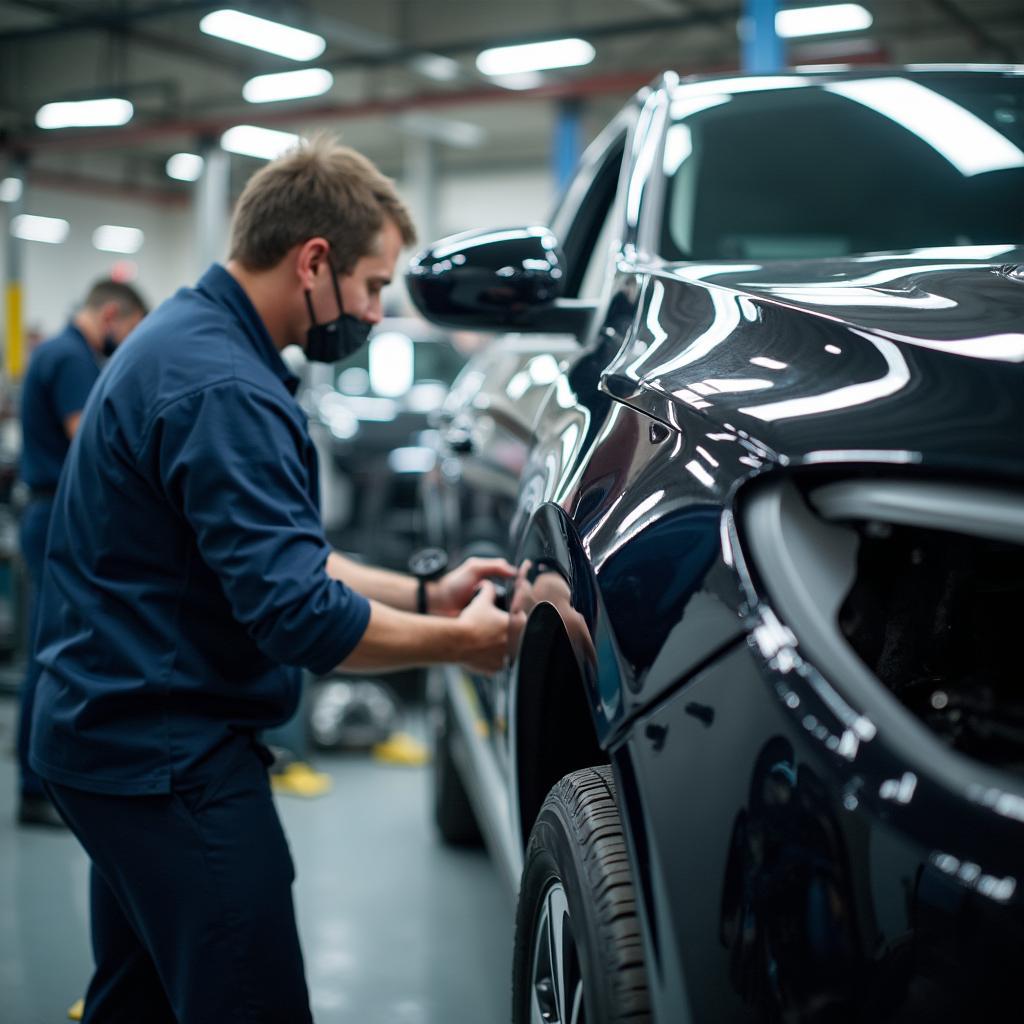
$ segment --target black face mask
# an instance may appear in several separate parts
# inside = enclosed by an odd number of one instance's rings
[[[338,318],[323,324],[318,323],[314,312],[310,289],[304,292],[311,323],[307,336],[305,352],[308,360],[326,363],[333,363],[348,357],[366,343],[372,325],[344,312],[341,294],[336,275],[332,266],[328,265],[340,313]]]
[[[113,355],[119,345],[112,334],[106,334],[103,339],[101,351],[104,357],[109,359]]]

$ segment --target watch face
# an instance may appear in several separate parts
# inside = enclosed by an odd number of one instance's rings
[[[425,548],[413,554],[409,561],[409,569],[412,574],[423,579],[433,579],[441,575],[447,567],[448,561],[447,553],[443,549],[437,548]]]

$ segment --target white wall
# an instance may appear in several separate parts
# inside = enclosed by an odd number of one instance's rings
[[[138,265],[138,277],[132,282],[153,307],[179,287],[191,274],[191,213],[188,207],[167,207],[142,201],[33,188],[25,192],[24,213],[61,217],[70,223],[68,239],[60,245],[21,241],[23,282],[24,322],[26,329],[40,329],[46,336],[58,331],[94,281],[108,275],[116,262],[127,259]],[[92,244],[92,232],[103,223],[141,228],[146,237],[140,252],[129,256],[95,250]],[[4,250],[0,249],[0,267],[5,275]]]
[[[59,330],[94,280],[109,274],[113,265],[122,259],[135,261],[139,270],[135,283],[151,306],[156,305],[184,284],[193,284],[199,273],[194,252],[194,215],[190,206],[168,207],[144,201],[32,188],[25,193],[25,213],[62,217],[71,223],[67,241],[59,245],[22,241],[25,328],[41,330],[46,337]],[[438,184],[438,236],[478,227],[499,227],[542,222],[554,199],[554,185],[546,168],[520,170],[463,172],[442,174]],[[145,244],[133,257],[97,251],[92,244],[92,232],[103,223],[138,227],[145,232]],[[0,274],[5,273],[3,246],[0,246]],[[6,231],[7,209],[0,209],[0,218]],[[423,237],[423,245],[435,240]],[[401,303],[401,287],[395,297]]]
[[[440,234],[444,235],[474,228],[522,226],[546,222],[556,197],[555,186],[551,172],[546,168],[493,172],[449,173],[439,181]]]

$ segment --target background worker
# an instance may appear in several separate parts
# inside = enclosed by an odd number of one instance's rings
[[[301,344],[309,358],[332,362],[358,348],[381,315],[381,291],[391,279],[402,246],[414,240],[412,223],[390,180],[356,152],[321,139],[269,163],[250,180],[237,204],[232,223],[230,259],[156,309],[112,362],[87,409],[58,490],[43,588],[38,653],[42,667],[32,732],[32,764],[91,859],[92,935],[96,969],[85,999],[84,1021],[301,1023],[311,1020],[291,893],[294,869],[271,795],[257,731],[289,718],[300,696],[301,670],[378,669],[453,661],[494,672],[505,656],[509,617],[494,606],[490,575],[514,575],[503,560],[470,560],[429,586],[426,614],[417,614],[417,580],[355,563],[330,550],[319,517],[316,454],[281,349]]]
[[[21,392],[22,454],[19,474],[30,492],[20,523],[20,545],[28,576],[28,607],[29,639],[27,669],[22,688],[17,742],[20,786],[16,817],[20,824],[64,826],[43,790],[41,782],[28,762],[29,730],[39,667],[32,650],[36,624],[36,608],[53,501],[61,469],[90,392],[99,375],[102,364],[146,313],[145,304],[136,290],[123,283],[103,279],[92,286],[83,305],[59,334],[38,346],[33,353]]]

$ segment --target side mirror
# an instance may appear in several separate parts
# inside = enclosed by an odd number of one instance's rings
[[[567,277],[564,258],[554,234],[543,226],[477,231],[451,236],[432,245],[411,260],[406,275],[408,291],[416,307],[426,319],[443,326],[456,329],[564,332],[578,333],[587,317],[580,315],[581,306],[592,312],[592,306],[559,299]]]

